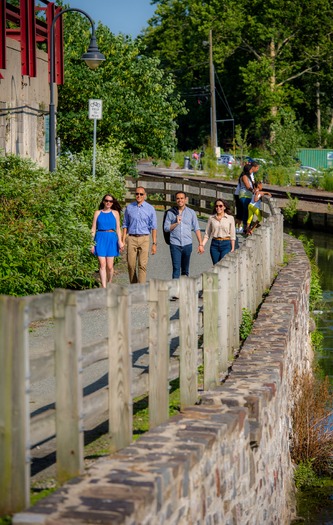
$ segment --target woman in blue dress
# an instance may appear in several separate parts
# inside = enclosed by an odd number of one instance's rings
[[[91,232],[95,245],[91,248],[91,252],[98,257],[99,263],[99,270],[102,287],[106,288],[107,283],[111,283],[114,271],[114,257],[119,255],[120,251],[124,250],[124,245],[121,239],[120,220],[121,207],[118,201],[111,194],[106,194],[103,198],[98,209],[94,214]]]

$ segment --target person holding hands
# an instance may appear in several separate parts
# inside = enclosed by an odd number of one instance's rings
[[[127,242],[127,263],[130,283],[139,283],[143,284],[146,282],[148,261],[149,257],[150,235],[152,239],[151,254],[155,255],[157,247],[157,219],[156,212],[153,206],[146,201],[146,191],[142,186],[137,186],[135,194],[135,202],[128,204],[125,211],[123,225],[123,243]]]
[[[170,232],[170,251],[173,269],[172,274],[172,279],[177,279],[182,275],[189,276],[190,259],[192,251],[192,230],[194,230],[198,241],[198,253],[204,252],[201,236],[201,232],[196,214],[193,209],[186,207],[186,193],[182,191],[178,191],[175,196],[177,208],[172,209],[167,212],[164,224],[164,232]]]
[[[215,199],[214,206],[215,214],[208,219],[206,231],[203,240],[203,247],[212,236],[212,238],[210,249],[210,253],[213,264],[214,265],[219,262],[222,258],[230,252],[234,252],[236,239],[235,220],[231,213],[228,203],[222,199]]]
[[[124,247],[123,243],[121,239],[120,220],[121,206],[114,196],[106,194],[99,205],[99,209],[95,211],[91,231],[92,237],[95,244],[91,247],[91,252],[98,257],[99,265],[99,271],[102,287],[106,288],[107,284],[111,284],[114,271],[114,257],[119,255],[120,251],[122,251]]]

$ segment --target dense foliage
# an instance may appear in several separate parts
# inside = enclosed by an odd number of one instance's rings
[[[183,149],[198,146],[209,133],[209,58],[207,44],[209,30],[213,31],[213,57],[216,74],[217,110],[217,120],[234,117],[235,123],[250,131],[250,142],[254,145],[264,145],[275,136],[271,127],[276,121],[281,122],[280,112],[291,113],[302,126],[313,146],[333,142],[331,131],[333,122],[331,90],[333,45],[331,25],[332,5],[330,0],[242,0],[154,0],[156,10],[143,37],[151,55],[159,58],[166,69],[175,75],[178,87],[191,111],[188,116],[180,120],[182,125],[179,131],[180,145]],[[232,135],[231,123],[218,124],[219,144],[230,146]],[[321,111],[321,137],[317,128],[317,103]]]
[[[65,84],[59,87],[58,132],[61,139],[63,148],[75,152],[92,147],[93,131],[93,121],[88,119],[88,99],[99,99],[103,100],[103,119],[98,121],[97,138],[99,144],[103,144],[111,138],[123,142],[126,148],[135,155],[169,158],[175,145],[175,118],[184,111],[183,104],[176,93],[172,76],[161,68],[159,58],[145,56],[143,47],[134,42],[128,37],[121,35],[115,37],[106,26],[99,24],[96,31],[98,46],[107,59],[96,70],[91,71],[80,58],[88,47],[90,39],[90,25],[87,19],[75,13],[69,12],[64,15],[65,49]]]
[[[0,181],[1,189],[0,220],[1,224],[0,239],[2,249],[0,253],[0,294],[25,295],[49,292],[58,287],[80,289],[96,285],[94,273],[99,265],[90,253],[91,239],[90,231],[93,213],[105,193],[110,192],[114,194],[121,200],[124,194],[124,183],[120,171],[122,156],[121,148],[110,147],[99,152],[96,163],[96,181],[91,178],[91,158],[84,153],[80,158],[62,160],[56,173],[50,173],[32,163],[32,161],[15,156],[0,157]]]

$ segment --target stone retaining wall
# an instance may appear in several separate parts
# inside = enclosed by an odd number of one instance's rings
[[[271,290],[260,311],[252,332],[235,361],[226,382],[217,389],[202,395],[201,404],[187,409],[180,415],[149,432],[135,443],[108,459],[99,460],[84,476],[72,481],[28,511],[15,515],[13,524],[74,524],[183,525],[239,525],[288,524],[294,513],[293,490],[293,470],[289,454],[290,412],[292,404],[292,383],[294,372],[310,367],[311,356],[308,341],[308,303],[310,284],[310,265],[300,242],[286,235],[287,253],[291,254],[289,264],[280,271]]]

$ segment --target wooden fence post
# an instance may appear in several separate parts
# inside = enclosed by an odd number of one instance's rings
[[[226,298],[229,296],[229,273],[227,268],[220,262],[219,264],[215,265],[214,272],[216,271],[218,275],[218,320],[219,318],[218,326],[219,348],[219,355],[218,368],[219,373],[223,373],[227,371],[228,367],[228,307]]]
[[[179,278],[179,323],[180,355],[180,402],[181,408],[195,404],[198,396],[198,381],[197,377],[198,355],[198,297],[196,289],[196,279],[183,276]]]
[[[82,365],[81,318],[77,310],[77,292],[59,289],[54,291],[55,348],[56,392],[56,434],[57,452],[56,456],[57,472],[57,478],[60,484],[83,473],[84,466],[83,459],[83,400]]]
[[[149,283],[149,421],[150,429],[168,420],[169,416],[169,357],[170,352],[169,343],[170,319],[169,312],[169,286],[167,281],[151,279]]]
[[[124,287],[113,284],[107,288],[108,320],[109,376],[109,431],[111,438],[111,453],[129,445],[132,441],[132,430],[133,422],[131,389],[132,373],[132,359],[130,343],[130,332],[131,328],[130,315],[131,302],[128,287]]]
[[[0,515],[9,514],[20,511],[30,505],[30,476],[29,409],[29,364],[28,341],[28,317],[25,299],[6,296],[0,296]]]
[[[207,273],[209,272],[203,274],[203,296],[204,332],[203,340],[204,344],[204,390],[211,390],[219,383],[218,364],[218,353],[219,349],[218,330],[218,275],[215,273]]]

